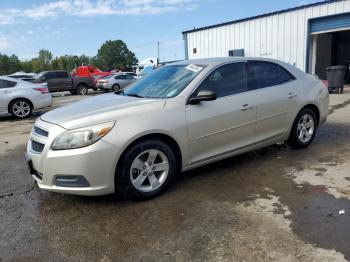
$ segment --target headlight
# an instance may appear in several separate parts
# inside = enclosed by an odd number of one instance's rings
[[[87,127],[65,132],[60,135],[56,137],[51,147],[52,150],[60,150],[75,149],[85,147],[91,145],[99,140],[111,131],[114,126],[115,122],[110,122]]]

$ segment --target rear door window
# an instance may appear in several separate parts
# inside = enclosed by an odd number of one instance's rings
[[[60,72],[56,72],[56,77],[59,78],[68,78],[69,76],[67,72],[62,71]]]
[[[211,91],[215,92],[218,98],[245,92],[248,90],[247,85],[246,78],[246,74],[245,63],[238,62],[240,63],[235,63],[224,65],[213,71],[202,83],[199,88],[197,92],[202,90]]]
[[[45,80],[48,80],[57,78],[56,73],[54,72],[47,72],[44,77],[45,77]]]
[[[16,82],[7,80],[0,79],[0,89],[5,88],[9,88],[14,87],[18,84]]]
[[[124,75],[125,79],[129,80],[133,80],[135,78],[130,75]]]
[[[295,77],[283,67],[277,64],[269,62],[257,61],[248,62],[248,85],[251,90],[264,88],[279,85],[295,80]]]

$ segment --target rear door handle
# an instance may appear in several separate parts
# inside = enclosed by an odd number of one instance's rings
[[[289,99],[297,97],[297,94],[289,93],[288,98],[291,98]]]
[[[254,108],[254,106],[248,104],[244,104],[243,106],[242,104],[241,111],[245,111],[250,110]]]

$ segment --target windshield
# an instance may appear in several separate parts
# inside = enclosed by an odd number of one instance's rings
[[[126,90],[125,89],[124,95],[152,98],[167,98],[174,97],[184,90],[187,85],[203,70],[204,66],[188,65],[173,65],[169,66],[165,66],[158,69],[145,76],[133,84]]]
[[[145,67],[141,72],[142,77],[143,76],[148,74],[152,72],[154,70],[153,66],[147,66],[149,67]]]

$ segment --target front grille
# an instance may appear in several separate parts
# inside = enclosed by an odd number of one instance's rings
[[[41,153],[43,150],[45,145],[38,142],[32,140],[31,143],[32,150],[37,153]]]
[[[37,126],[34,126],[34,133],[41,136],[48,137],[49,133],[49,132]]]

